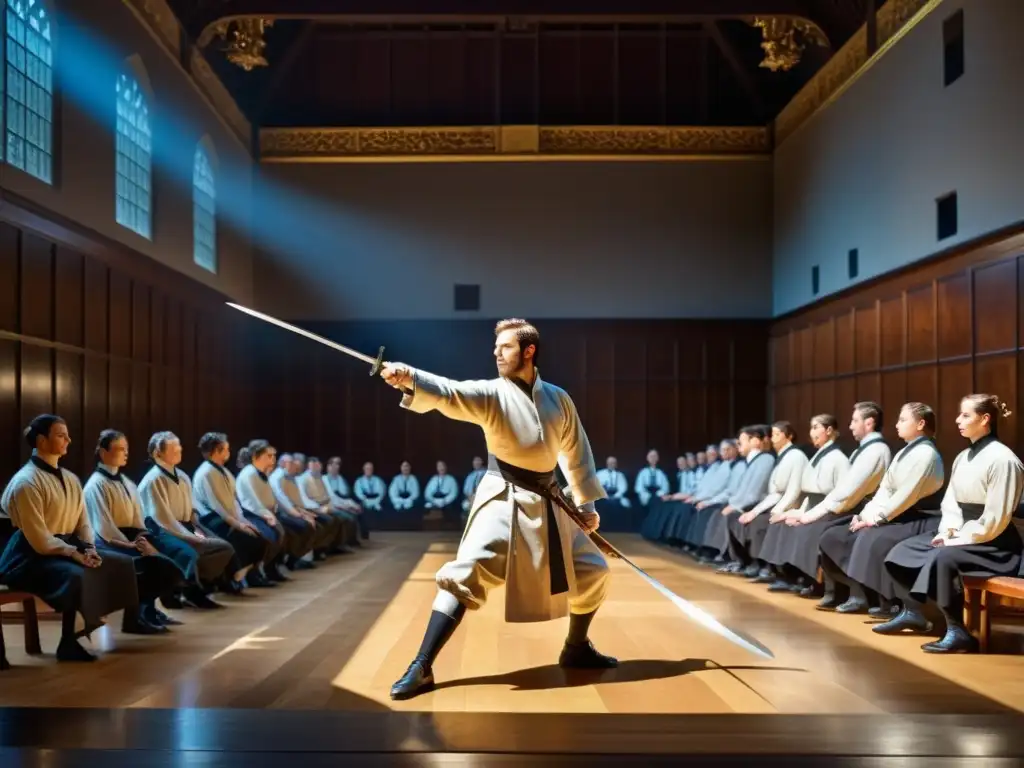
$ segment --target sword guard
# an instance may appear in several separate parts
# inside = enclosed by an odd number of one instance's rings
[[[385,350],[385,346],[380,346],[378,354],[371,368],[370,374],[371,378],[377,376],[381,371]]]

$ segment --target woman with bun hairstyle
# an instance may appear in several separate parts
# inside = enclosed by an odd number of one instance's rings
[[[79,644],[78,639],[103,625],[102,618],[121,609],[133,614],[137,613],[139,602],[134,568],[131,558],[99,545],[84,508],[82,484],[76,475],[58,465],[71,442],[66,422],[57,415],[43,414],[34,418],[23,434],[32,451],[31,459],[11,478],[0,499],[0,506],[9,517],[15,530],[0,557],[0,583],[38,597],[63,616],[62,633],[56,654],[59,661],[92,661],[96,658]],[[80,612],[84,621],[84,630],[76,633],[76,619]]]
[[[998,418],[1011,415],[1004,404],[992,394],[971,394],[962,399],[956,423],[961,435],[971,443],[954,460],[948,485],[941,504],[941,515],[937,533],[924,533],[905,540],[893,547],[884,563],[895,584],[903,605],[902,612],[890,621],[872,628],[882,634],[930,631],[931,626],[922,613],[922,605],[928,600],[934,601],[944,616],[947,631],[940,640],[924,644],[921,649],[933,653],[974,652],[979,644],[963,624],[963,577],[1015,576],[1019,574],[1024,543],[1012,519],[1018,508],[1024,488],[1024,465],[1014,452],[998,440]]]

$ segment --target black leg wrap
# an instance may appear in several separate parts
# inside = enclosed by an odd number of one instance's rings
[[[440,651],[450,638],[461,621],[465,613],[465,606],[460,603],[453,618],[444,613],[437,611],[432,611],[424,637],[416,659],[425,662],[430,667]]]
[[[434,689],[434,679],[432,671],[432,665],[437,656],[459,625],[465,613],[465,607],[460,603],[453,617],[438,611],[432,611],[425,634],[418,653],[403,676],[391,688],[390,695],[393,700],[406,699]]]
[[[618,666],[617,659],[599,653],[588,639],[589,626],[596,612],[586,614],[570,614],[570,621],[568,634],[559,659],[559,666],[565,668],[588,669],[606,669]]]
[[[570,614],[570,618],[568,634],[566,639],[566,643],[574,645],[581,645],[587,643],[589,628],[596,611],[588,614]]]

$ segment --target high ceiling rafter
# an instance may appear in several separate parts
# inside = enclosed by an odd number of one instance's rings
[[[799,17],[814,23],[830,38],[841,30],[828,28],[841,16],[823,0],[589,0],[585,3],[578,0],[218,0],[179,0],[174,4],[183,6],[182,18],[192,36],[199,40],[211,35],[211,26],[227,19],[252,16],[274,19],[300,19],[324,21],[350,21],[356,18],[386,20],[399,17],[416,18],[478,19],[509,17],[547,21],[559,18],[569,20],[606,17],[662,20],[687,18],[700,23],[710,20],[759,16]],[[863,0],[848,0],[848,4],[858,5]]]
[[[202,53],[252,122],[260,126],[384,127],[533,124],[560,125],[766,126],[864,22],[870,9],[882,6],[887,0],[168,0],[191,41]]]

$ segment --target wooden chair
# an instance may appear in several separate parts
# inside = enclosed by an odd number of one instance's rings
[[[1015,612],[1014,609],[1000,604],[1000,596],[1024,601],[1024,578],[1006,577],[987,578],[983,577],[964,577],[965,623],[969,630],[978,636],[981,653],[987,653],[993,615]]]
[[[27,653],[31,655],[42,654],[35,597],[27,593],[10,590],[4,586],[0,585],[0,606],[21,602],[23,610],[19,614],[24,626],[24,640]],[[6,652],[3,629],[3,611],[0,609],[0,671],[8,670],[10,666],[6,657]]]

